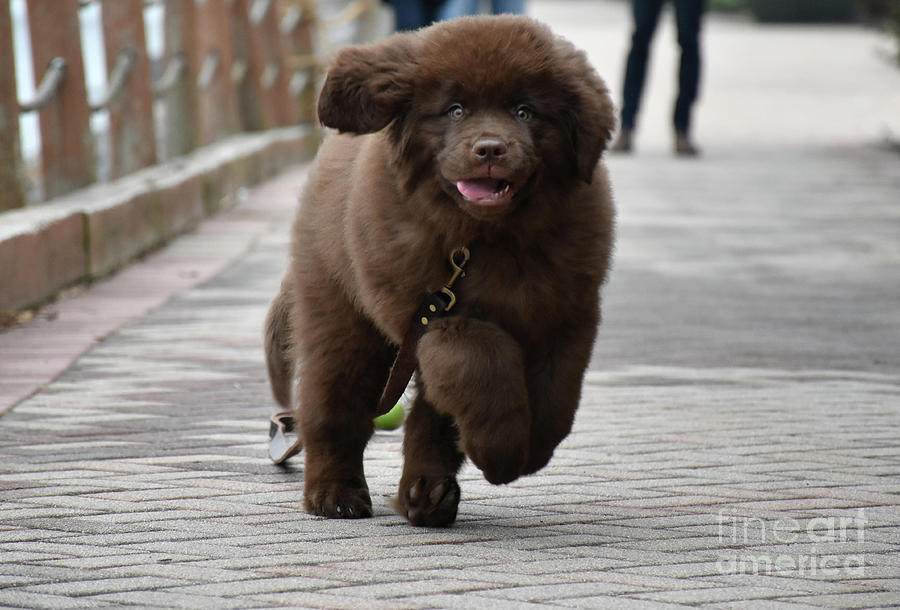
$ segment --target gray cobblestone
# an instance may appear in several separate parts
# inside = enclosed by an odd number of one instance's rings
[[[180,608],[219,610],[223,608],[260,608],[259,604],[253,601],[230,598],[225,601],[222,597],[214,596],[191,595],[168,590],[157,590],[155,591],[133,591],[98,595],[93,598],[97,603],[109,607],[123,607],[128,606],[162,608]]]
[[[78,581],[57,582],[30,586],[26,588],[32,592],[53,595],[61,595],[78,597],[87,596],[116,591],[141,591],[165,588],[181,584],[185,581],[163,578],[140,576],[141,577],[95,579]]]
[[[20,588],[0,589],[0,605],[13,608],[48,609],[91,608],[102,607],[106,605],[103,601],[74,597],[36,593]]]
[[[612,596],[632,593],[644,590],[644,587],[639,587],[616,583],[600,582],[570,582],[558,584],[543,584],[511,587],[504,589],[484,592],[483,596],[509,600],[524,601],[544,603],[557,603],[566,599],[590,597],[601,595],[607,595]]]
[[[636,594],[635,597],[641,599],[650,599],[656,601],[668,601],[678,603],[685,603],[693,605],[723,602],[756,600],[764,604],[771,600],[782,596],[782,592],[766,587],[728,587],[718,586],[714,588],[700,588],[677,591],[665,591],[650,593]]]
[[[821,606],[807,604],[802,602],[782,601],[769,599],[765,601],[766,610],[821,610]],[[725,604],[714,604],[709,607],[739,610],[743,609],[752,610],[759,607],[761,603],[757,600],[751,600],[747,601],[731,601]]]
[[[397,599],[386,601],[354,596],[342,591],[335,591],[330,593],[316,592],[307,592],[300,595],[292,593],[286,594],[277,594],[257,595],[251,598],[268,604],[272,607],[296,607],[300,605],[306,608],[318,608],[332,610],[356,610],[360,608],[375,610],[395,610],[399,607],[415,610],[419,608],[430,608],[429,604],[420,604],[421,597]]]
[[[571,598],[555,602],[554,605],[575,608],[584,608],[620,610],[671,610],[676,609],[683,610],[686,605],[645,600],[629,597],[605,595]]]
[[[487,597],[477,593],[471,593],[464,596],[454,595],[429,595],[416,598],[415,602],[425,608],[440,608],[470,610],[516,610],[520,608],[547,608],[546,604],[521,600],[514,601]]]
[[[896,590],[887,592],[861,593],[850,593],[835,595],[827,595],[802,598],[795,598],[799,601],[816,607],[839,608],[892,608],[898,605],[898,596]]]

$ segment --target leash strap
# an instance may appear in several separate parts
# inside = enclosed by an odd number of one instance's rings
[[[447,314],[456,303],[456,295],[451,289],[458,279],[465,276],[465,267],[470,257],[469,250],[465,247],[454,250],[449,259],[454,270],[450,279],[440,290],[429,294],[412,319],[399,349],[377,407],[375,417],[385,414],[395,405],[404,392],[417,367],[416,349],[418,342],[427,331],[430,323],[434,320]],[[292,411],[283,411],[273,415],[270,420],[269,441],[269,457],[275,464],[281,464],[302,450],[302,441],[295,428]]]
[[[457,280],[465,275],[465,268],[470,256],[468,248],[459,248],[452,253],[449,260],[454,269],[452,276],[442,289],[427,296],[423,304],[412,319],[391,369],[389,377],[376,410],[376,417],[387,413],[401,397],[417,367],[416,349],[419,339],[428,331],[428,325],[435,319],[446,315],[456,303],[456,297],[451,289]]]

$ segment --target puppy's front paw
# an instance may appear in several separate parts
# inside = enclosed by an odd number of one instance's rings
[[[320,484],[313,487],[308,486],[305,492],[305,507],[308,512],[315,515],[331,518],[342,518],[351,519],[372,517],[371,499],[367,488],[350,486],[337,483],[328,484]]]
[[[454,476],[445,477],[431,480],[420,476],[411,483],[401,482],[398,495],[394,502],[396,510],[408,519],[409,523],[415,526],[440,527],[449,526],[455,521],[460,497],[460,488]]]
[[[486,480],[495,485],[510,483],[523,474],[528,457],[527,440],[523,439],[517,439],[507,433],[500,433],[494,434],[477,428],[469,432],[465,430],[461,431],[462,448],[473,464],[481,470]]]

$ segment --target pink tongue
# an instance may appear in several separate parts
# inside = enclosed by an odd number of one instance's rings
[[[457,188],[462,195],[468,199],[473,200],[479,200],[488,198],[494,195],[499,185],[499,180],[487,178],[485,179],[465,180],[461,180],[456,183]]]

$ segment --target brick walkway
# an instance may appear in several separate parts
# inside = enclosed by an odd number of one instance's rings
[[[265,457],[266,418],[272,411],[260,347],[261,322],[283,267],[292,201],[305,169],[300,166],[248,193],[245,203],[138,265],[44,311],[37,321],[0,336],[0,395],[27,374],[17,362],[77,358],[71,368],[0,417],[0,607],[52,608],[138,605],[143,607],[516,608],[532,605],[571,607],[890,607],[900,605],[900,282],[896,281],[900,249],[900,157],[875,145],[882,129],[896,129],[896,119],[878,104],[900,94],[900,77],[871,53],[841,50],[847,41],[877,46],[877,36],[851,27],[797,29],[793,43],[782,28],[766,29],[739,21],[712,19],[708,34],[713,82],[700,113],[701,162],[671,159],[665,125],[649,117],[637,156],[609,160],[621,212],[616,268],[606,292],[605,316],[575,429],[545,471],[503,488],[491,487],[469,466],[463,471],[459,522],[449,530],[411,529],[388,506],[400,475],[400,431],[376,433],[366,463],[376,517],[361,522],[319,520],[301,511],[302,463],[277,469]],[[843,66],[879,100],[841,91],[808,112],[855,119],[803,137],[804,125],[748,124],[762,93],[737,94],[767,78],[783,78],[782,95],[799,86],[779,68],[822,48],[832,50],[804,76],[810,88],[827,81],[835,64]],[[619,5],[536,1],[534,11],[578,41],[592,23],[572,20],[576,6],[613,36],[590,47],[615,88],[626,25]],[[737,40],[767,52],[733,58],[739,68],[775,67],[746,81],[728,80],[720,62]],[[670,31],[656,43],[658,65],[671,66]],[[107,320],[79,339],[67,339],[86,319]],[[666,107],[665,94],[652,93],[647,112]]]

